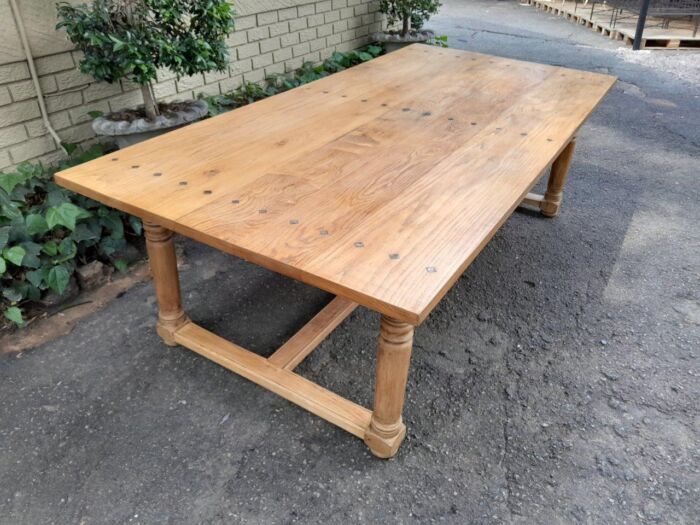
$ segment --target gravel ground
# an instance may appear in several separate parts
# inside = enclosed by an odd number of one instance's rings
[[[633,53],[589,30],[514,2],[448,2],[431,24],[455,47],[618,75],[621,80],[581,132],[562,214],[552,221],[520,211],[511,218],[417,332],[405,416],[409,435],[395,460],[375,461],[360,441],[188,351],[163,346],[153,331],[156,309],[150,282],[136,287],[78,325],[70,335],[21,355],[0,355],[0,524],[128,523],[544,523],[696,523],[700,514],[700,409],[700,249],[698,172],[700,147],[700,54],[692,51]],[[328,295],[187,241],[187,263],[181,272],[188,311],[197,322],[253,350],[269,354],[329,299]],[[360,308],[298,369],[304,376],[369,406],[378,315]]]

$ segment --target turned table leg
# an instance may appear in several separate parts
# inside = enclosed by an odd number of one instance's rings
[[[382,458],[389,458],[395,455],[406,434],[406,428],[401,419],[411,355],[414,327],[408,324],[397,321],[382,315],[381,321],[376,372],[374,407],[370,424],[365,434],[365,442],[375,456]]]
[[[159,319],[157,325],[157,331],[167,345],[175,346],[174,332],[189,320],[182,307],[175,249],[171,231],[166,229],[159,225],[143,221],[149,259],[159,306]]]
[[[562,151],[552,165],[547,188],[543,200],[540,204],[540,208],[542,215],[549,217],[553,217],[558,214],[561,204],[563,196],[563,190],[572,160],[575,148],[575,137],[569,143]]]

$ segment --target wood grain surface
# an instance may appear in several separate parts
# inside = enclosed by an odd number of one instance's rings
[[[270,269],[331,292],[409,324],[419,325],[567,144],[614,83],[614,77],[457,50],[415,45],[323,79],[56,174],[56,181],[63,186]]]

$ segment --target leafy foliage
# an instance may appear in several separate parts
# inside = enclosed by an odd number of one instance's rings
[[[94,77],[111,83],[126,77],[144,86],[155,79],[157,70],[162,67],[167,68],[179,75],[192,75],[196,73],[224,69],[227,63],[227,48],[225,40],[233,28],[233,10],[227,0],[94,0],[91,4],[71,5],[65,2],[57,5],[59,21],[57,28],[65,28],[72,43],[85,54],[80,64],[81,71]]]
[[[11,173],[0,173],[0,284],[1,288],[0,309],[8,320],[18,325],[25,324],[23,310],[29,302],[38,300],[49,290],[61,295],[69,284],[76,267],[96,259],[111,262],[118,271],[126,271],[127,263],[118,256],[127,248],[126,235],[142,235],[142,226],[139,219],[121,213],[92,200],[59,187],[52,180],[53,172],[100,157],[104,153],[100,146],[95,146],[60,163],[56,168],[47,170],[41,165],[24,163]],[[225,110],[250,103],[316,80],[374,58],[384,53],[380,46],[369,46],[349,53],[335,53],[321,65],[305,64],[292,75],[280,75],[268,78],[265,86],[247,83],[230,93],[216,97],[206,97],[212,115]],[[75,146],[67,143],[68,151],[75,153]]]
[[[52,181],[54,170],[48,170],[39,164],[24,163],[13,172],[0,174],[0,288],[2,292],[0,307],[6,318],[18,325],[24,324],[22,309],[24,304],[41,299],[42,295],[50,290],[60,295],[66,290],[76,266],[97,259],[112,260],[127,247],[125,233],[140,235],[142,230],[140,221],[60,187]],[[94,146],[88,150],[60,163],[57,168],[62,169],[94,159],[104,154],[101,146]],[[119,269],[124,266],[116,260],[112,263]]]
[[[393,25],[399,22],[402,24],[402,29],[401,34],[405,35],[410,28],[417,29],[422,28],[424,24],[433,14],[437,13],[441,5],[440,0],[380,0],[380,11],[387,15],[389,24]]]
[[[336,52],[321,64],[315,65],[310,62],[304,63],[301,68],[290,75],[276,75],[268,77],[264,86],[253,83],[245,83],[235,90],[227,94],[218,96],[202,97],[209,104],[209,114],[213,116],[229,109],[236,108],[314,81],[353,66],[373,59],[383,53],[383,47],[371,45],[363,48],[346,53]]]
[[[448,36],[446,35],[434,35],[427,43],[434,46],[443,48],[447,48],[449,47],[448,42]]]

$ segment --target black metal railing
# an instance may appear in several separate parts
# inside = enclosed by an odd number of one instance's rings
[[[590,9],[591,19],[597,6],[604,6],[610,10],[610,28],[615,28],[618,21],[627,18],[637,18],[636,28],[633,49],[638,50],[641,46],[644,31],[647,21],[647,16],[661,19],[660,25],[664,28],[668,28],[672,19],[677,19],[681,18],[690,20],[693,26],[693,37],[697,36],[700,25],[700,0],[605,0],[601,1],[575,0],[575,9]]]

